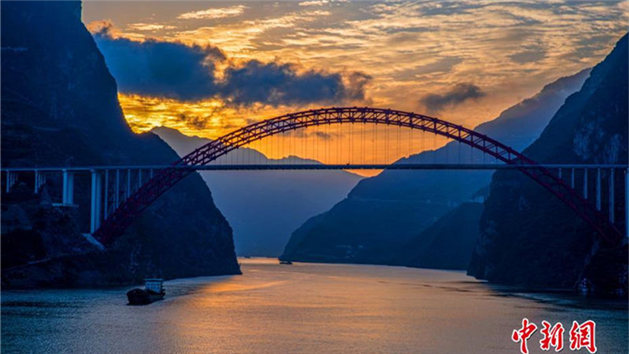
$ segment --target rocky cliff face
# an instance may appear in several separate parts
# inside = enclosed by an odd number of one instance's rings
[[[404,260],[416,265],[423,250],[408,247],[409,244],[423,244],[421,232],[461,204],[473,199],[475,193],[490,183],[491,171],[404,171],[388,170],[375,177],[361,180],[347,197],[328,211],[312,218],[294,232],[281,258],[296,260],[396,264]],[[538,94],[511,107],[494,120],[480,125],[475,129],[517,149],[523,149],[537,137],[568,95],[579,89],[588,74],[588,69],[569,77],[562,78],[546,86]],[[482,154],[453,142],[435,151],[427,151],[410,157],[401,162],[425,163],[455,161],[466,163],[481,163],[486,162]],[[469,237],[474,237],[475,232],[471,232]]]
[[[471,275],[492,281],[538,287],[573,288],[578,283],[587,285],[590,290],[601,293],[627,293],[627,248],[601,249],[592,229],[563,204],[529,179],[517,173],[505,171],[494,175],[481,220],[481,236],[477,244],[469,270]],[[550,163],[584,163],[627,164],[628,95],[627,84],[628,49],[626,34],[606,59],[594,68],[580,91],[570,96],[555,115],[539,138],[523,152],[536,161]],[[623,176],[617,172],[615,184],[616,196],[622,196],[624,191]],[[624,209],[624,198],[616,197],[615,202],[616,215],[620,218]],[[602,177],[602,191],[608,191],[609,176],[605,173]],[[590,177],[589,195],[594,196],[594,182]],[[577,186],[583,182],[583,175],[577,175]],[[607,194],[603,194],[603,205],[608,205]],[[624,221],[617,226],[624,230]]]
[[[134,135],[127,126],[117,100],[116,84],[93,40],[81,21],[81,2],[30,2],[2,2],[2,166],[60,166],[135,164],[166,164],[178,159],[178,155],[154,134]],[[213,204],[211,193],[198,175],[194,174],[182,181],[147,210],[116,244],[105,251],[99,251],[80,234],[87,229],[89,206],[89,176],[76,176],[75,201],[81,208],[60,208],[52,205],[61,199],[61,182],[59,176],[50,175],[44,187],[35,195],[32,190],[32,176],[21,175],[13,192],[2,195],[2,283],[6,287],[55,286],[93,286],[136,282],[147,276],[175,277],[238,273],[230,226]]]

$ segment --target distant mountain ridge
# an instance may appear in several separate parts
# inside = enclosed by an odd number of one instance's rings
[[[386,170],[377,176],[362,180],[350,193],[348,197],[337,204],[330,210],[312,218],[294,232],[282,256],[286,259],[308,261],[397,264],[416,257],[405,245],[413,243],[420,233],[458,205],[474,199],[477,192],[489,184],[492,171],[408,171]],[[476,130],[518,150],[523,149],[537,137],[568,95],[579,89],[590,71],[584,70],[572,76],[561,78],[546,86],[537,94],[505,110],[495,119],[477,126]],[[439,149],[423,152],[398,161],[417,163],[444,161],[461,156],[461,163],[481,163],[485,161],[482,153],[468,148],[461,154],[461,146],[455,141]]]
[[[340,199],[344,198],[362,177],[345,171],[240,171],[200,172],[202,177],[213,192],[213,197],[219,209],[223,212],[233,228],[237,254],[244,256],[279,256],[284,248],[292,231],[304,222],[312,215],[323,212]],[[167,142],[180,156],[184,155],[209,142],[208,139],[183,135],[177,130],[161,127],[152,131]],[[242,148],[231,152],[217,161],[251,162],[263,164],[288,163],[299,164],[320,162],[291,156],[280,159],[270,159],[254,149]]]

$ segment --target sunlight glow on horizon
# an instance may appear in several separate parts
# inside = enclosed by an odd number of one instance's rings
[[[342,125],[325,125],[292,131],[281,135],[268,137],[244,146],[260,152],[270,159],[282,159],[296,156],[329,164],[390,164],[401,158],[424,151],[436,149],[446,144],[449,139],[429,133],[397,127],[387,127],[380,125],[344,124]],[[149,132],[152,128],[165,127],[175,129],[186,135],[209,139],[215,139],[253,122],[271,118],[292,112],[288,109],[279,109],[271,114],[266,110],[267,116],[241,116],[238,111],[228,108],[219,100],[210,100],[193,103],[181,103],[176,100],[155,99],[136,95],[119,94],[119,99],[123,107],[126,119],[134,132],[139,133]],[[350,171],[363,176],[372,176],[378,174],[379,170]],[[187,116],[186,120],[200,122],[191,130],[187,124],[181,124],[182,116]],[[241,125],[226,126],[221,122],[241,120]]]

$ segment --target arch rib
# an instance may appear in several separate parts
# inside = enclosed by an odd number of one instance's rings
[[[200,147],[171,165],[179,168],[168,168],[157,173],[119,206],[103,223],[95,233],[95,237],[105,244],[110,243],[123,233],[136,217],[169,189],[193,171],[180,166],[205,165],[235,149],[266,137],[297,129],[326,124],[363,123],[392,125],[434,133],[461,142],[492,156],[505,163],[513,165],[538,165],[537,163],[511,148],[479,132],[436,118],[414,113],[395,110],[365,107],[334,107],[310,110],[288,114],[251,124],[227,134]],[[607,219],[603,214],[594,208],[572,188],[545,168],[540,166],[535,168],[520,168],[521,171],[561,200],[591,226],[604,241],[616,242],[622,239],[622,234]]]

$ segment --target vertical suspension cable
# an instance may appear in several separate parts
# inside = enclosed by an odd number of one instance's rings
[[[433,135],[433,141],[431,149],[433,152],[433,164],[436,163],[436,152],[435,154],[436,148],[436,140],[437,136],[436,131]]]
[[[360,126],[362,127],[361,134],[362,143],[361,152],[362,156],[361,159],[367,163],[367,158],[365,150],[365,125],[364,123]]]
[[[462,163],[461,158],[461,143],[458,139],[457,142],[457,149],[458,159],[457,163],[460,164]],[[460,138],[460,135],[459,136]]]
[[[400,140],[400,129],[402,129],[403,128],[398,125],[397,128],[397,139],[395,143],[396,157],[395,156],[396,161],[401,157]]]
[[[386,125],[384,126],[385,130],[385,164],[388,164],[390,160],[390,132],[389,130],[390,126],[388,125]]]
[[[345,165],[350,163],[351,155],[352,135],[352,127],[351,123],[348,123],[347,129],[348,133],[348,142],[345,147],[344,152],[344,154],[348,154],[344,157],[344,161]]]
[[[375,147],[376,131],[377,124],[375,122],[371,127],[371,142],[372,158],[375,164],[376,161],[377,163],[377,156]]]
[[[475,161],[474,156],[474,150],[472,146],[473,145],[469,145],[470,152],[469,157],[470,155],[470,162],[472,165]]]
[[[445,143],[444,148],[446,156],[446,164],[450,163],[449,162],[449,149],[447,145],[448,145],[448,142],[446,138],[446,145]]]
[[[407,153],[404,155],[407,155],[409,158],[412,154],[412,150],[411,141],[412,134],[414,131],[414,130],[409,128],[407,132]],[[410,162],[409,160],[408,162]]]

